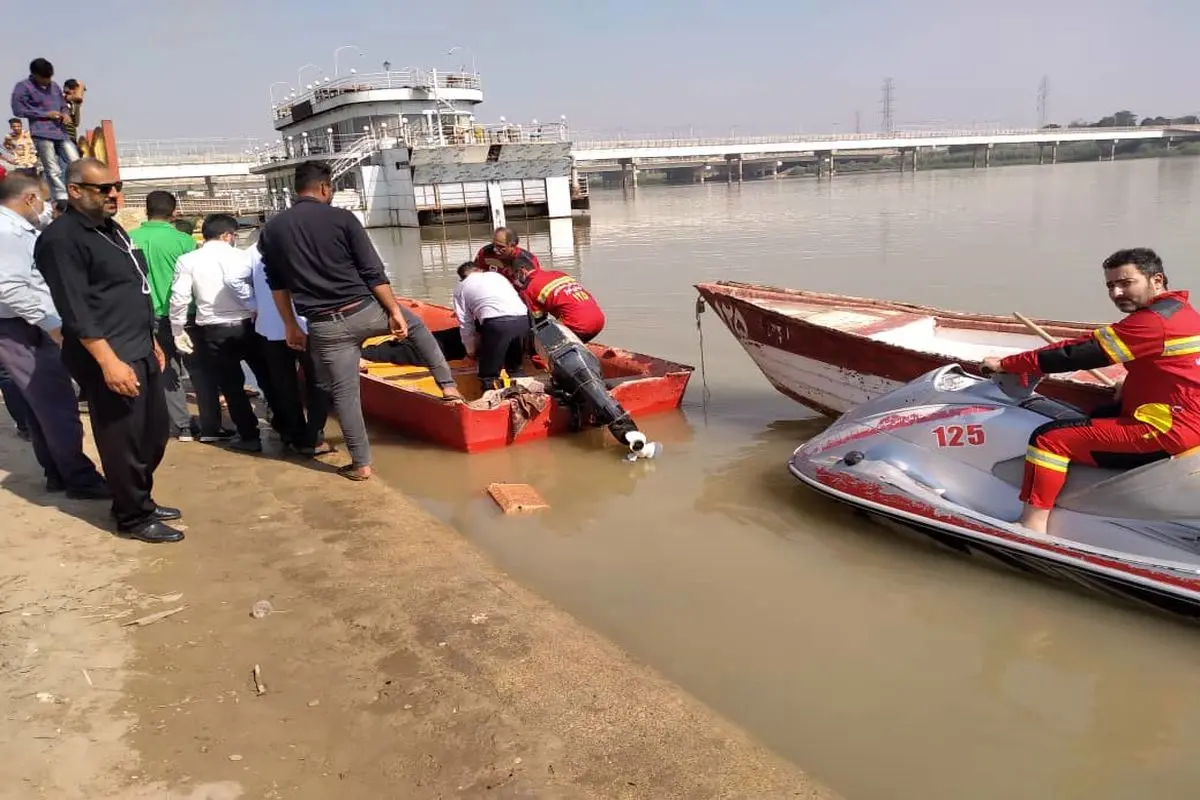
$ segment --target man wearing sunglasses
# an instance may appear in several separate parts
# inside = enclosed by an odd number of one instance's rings
[[[107,164],[89,157],[72,163],[67,172],[68,211],[49,225],[38,239],[34,254],[36,265],[45,278],[62,321],[63,360],[87,399],[94,438],[113,498],[112,511],[119,536],[154,543],[180,541],[184,533],[164,523],[181,517],[179,510],[157,505],[152,496],[154,472],[163,457],[169,435],[169,419],[163,385],[164,354],[154,338],[154,317],[146,262],[114,217],[122,184],[112,180]]]
[[[536,270],[540,269],[540,263],[533,253],[519,246],[520,239],[518,233],[507,227],[499,227],[494,230],[491,243],[483,247],[478,251],[475,262],[479,269],[499,272],[512,282],[516,277],[514,262],[518,256],[523,256]]]

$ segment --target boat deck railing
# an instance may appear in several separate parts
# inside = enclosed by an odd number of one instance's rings
[[[425,149],[456,145],[483,145],[521,143],[559,143],[569,141],[567,124],[563,122],[524,125],[507,123],[491,124],[472,124],[449,127],[439,135],[424,128],[400,123],[397,118],[394,122],[382,121],[360,133],[347,134],[327,130],[323,132],[291,135],[273,144],[254,148],[249,152],[255,164],[311,158],[338,158],[360,152],[365,145],[377,150],[400,146]]]
[[[460,89],[482,91],[479,74],[462,72],[444,72],[434,69],[412,69],[360,74],[356,73],[334,78],[319,78],[273,106],[273,115],[275,120],[291,117],[293,106],[308,101],[316,103],[348,94],[370,91],[394,89],[417,89],[435,92],[440,89]]]

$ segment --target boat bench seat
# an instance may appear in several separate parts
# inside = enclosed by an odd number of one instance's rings
[[[442,394],[428,367],[415,365],[399,365],[387,363],[371,363],[366,371],[368,375],[406,389],[441,398]],[[482,397],[482,387],[477,376],[477,366],[473,363],[459,360],[448,362],[452,374],[460,391],[468,401]],[[526,365],[526,376],[542,379],[546,376],[527,360]],[[502,369],[500,377],[503,385],[507,387],[511,382],[507,373]]]

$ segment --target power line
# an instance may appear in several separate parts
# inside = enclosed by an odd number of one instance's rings
[[[894,132],[894,80],[889,77],[884,79],[882,90],[882,128],[884,133],[890,133]]]
[[[1044,75],[1039,83],[1038,94],[1038,103],[1037,107],[1038,113],[1038,124],[1039,128],[1045,127],[1048,123],[1048,113],[1049,81],[1048,76]]]

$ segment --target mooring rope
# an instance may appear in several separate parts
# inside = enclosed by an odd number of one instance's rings
[[[702,325],[702,316],[706,309],[706,304],[703,296],[698,296],[695,305],[695,313],[696,327],[698,334],[700,353],[700,362],[703,392],[702,390],[702,404],[706,412],[711,393],[707,384],[704,343],[704,337]]]

